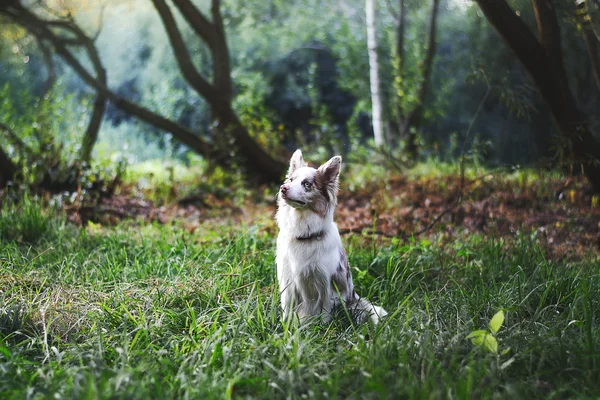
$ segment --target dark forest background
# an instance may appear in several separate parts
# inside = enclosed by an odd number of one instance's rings
[[[560,169],[572,173],[595,163],[595,144],[579,152],[549,105],[548,96],[565,99],[564,93],[548,95],[532,77],[532,68],[544,69],[550,58],[534,57],[530,69],[515,45],[486,14],[493,2],[460,0],[381,0],[374,3],[384,145],[373,141],[372,102],[364,2],[351,0],[253,1],[241,3],[236,1],[174,1],[171,6],[163,1],[9,1],[0,6],[0,120],[3,128],[0,149],[16,174],[49,187],[70,185],[75,164],[134,164],[146,160],[177,159],[187,163],[197,154],[212,164],[237,169],[262,181],[279,181],[288,152],[302,146],[324,156],[336,153],[376,163],[382,154],[398,168],[426,159],[451,162],[465,155],[488,167],[516,165]],[[514,1],[500,3],[511,14],[522,27],[509,19],[500,22],[510,31],[526,30],[547,49],[557,46],[572,98],[567,100],[580,113],[586,134],[598,137],[600,85],[594,67],[598,59],[594,1]],[[552,29],[554,44],[550,46],[541,33]],[[539,13],[549,6],[550,15],[544,20]],[[550,82],[562,79],[557,74],[546,79]]]

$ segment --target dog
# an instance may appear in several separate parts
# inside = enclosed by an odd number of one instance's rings
[[[333,219],[337,203],[337,196],[339,188],[339,176],[342,160],[341,156],[335,156],[317,169],[312,168],[304,161],[301,150],[296,150],[292,156],[285,182],[281,185],[277,198],[278,207],[276,218],[279,229],[276,254],[277,273],[281,303],[286,319],[292,313],[297,313],[301,321],[320,316],[326,322],[331,321],[334,310],[343,305],[351,314],[353,320],[360,323],[368,319],[375,324],[388,313],[382,308],[373,305],[365,299],[359,297],[355,291],[346,253],[343,247],[338,229]]]

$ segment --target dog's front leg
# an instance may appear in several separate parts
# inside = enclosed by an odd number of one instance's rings
[[[333,296],[330,294],[326,296],[323,302],[323,310],[322,317],[324,322],[327,323],[331,322],[331,321],[333,317],[333,312],[335,304],[335,300]]]
[[[293,311],[293,288],[290,282],[282,279],[281,278],[279,282],[280,294],[280,300],[281,306],[283,310],[284,316],[287,318],[290,312]]]

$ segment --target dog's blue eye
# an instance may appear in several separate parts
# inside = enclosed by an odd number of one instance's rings
[[[305,179],[305,180],[302,181],[302,184],[305,189],[306,190],[310,190],[312,185],[313,184],[309,181]]]

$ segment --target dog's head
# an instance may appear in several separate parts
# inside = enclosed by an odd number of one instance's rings
[[[279,206],[289,206],[295,209],[310,210],[320,215],[325,216],[331,209],[335,208],[337,200],[339,174],[342,160],[340,156],[335,156],[317,169],[312,168],[304,161],[300,150],[296,150],[290,160],[290,164],[287,176],[285,182],[281,185],[279,193]]]

